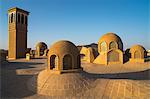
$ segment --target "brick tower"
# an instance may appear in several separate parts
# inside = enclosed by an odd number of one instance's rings
[[[14,59],[21,58],[25,57],[27,46],[27,32],[28,20],[28,16],[29,12],[26,11],[16,7],[9,9],[8,12],[8,24],[9,40],[9,45],[8,43],[9,48],[8,55],[9,59]]]

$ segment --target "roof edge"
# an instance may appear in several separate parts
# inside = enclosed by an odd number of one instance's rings
[[[14,11],[18,10],[26,13],[28,14],[31,13],[27,11],[17,7],[13,7],[9,9],[8,12]]]

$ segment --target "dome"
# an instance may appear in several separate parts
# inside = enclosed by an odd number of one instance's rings
[[[92,89],[92,83],[96,80],[94,79],[89,77],[87,73],[82,71],[83,72],[75,73],[66,73],[61,75],[53,74],[52,73],[47,71],[48,70],[44,70],[37,75],[39,76],[33,76],[28,82],[28,86],[29,90],[30,90],[37,93],[38,94],[50,96],[82,96],[82,94],[86,91],[88,91],[91,87]]]
[[[112,41],[118,41],[116,42],[121,41],[122,42],[120,37],[114,33],[108,33],[104,34],[100,39],[99,42],[106,41],[108,43]]]
[[[36,46],[36,55],[39,56],[43,56],[44,54],[44,50],[48,49],[47,48],[47,45],[43,42],[39,42]]]
[[[80,64],[80,54],[78,48],[71,42],[66,40],[62,40],[60,41],[59,41],[53,44],[50,48],[48,54],[48,66],[49,70],[54,70],[60,72],[62,72],[64,70],[70,70],[77,69],[81,69]]]
[[[40,42],[36,44],[36,48],[39,47],[40,48],[45,47],[43,48],[47,49],[47,46],[44,42]]]
[[[123,44],[121,39],[117,34],[113,33],[106,33],[108,34],[104,34],[99,40],[98,44],[98,48],[99,52],[103,51],[101,50],[101,46],[102,42],[104,46],[105,45],[107,49],[107,52],[109,48],[110,50],[111,43],[113,47],[115,45],[112,43],[115,43],[117,49],[123,50]]]
[[[49,50],[49,54],[53,54],[53,53],[61,55],[67,54],[65,53],[78,54],[79,53],[78,49],[72,42],[65,40],[61,40],[57,42],[52,45]],[[56,51],[56,49],[57,49],[57,50]]]
[[[146,51],[144,47],[140,45],[135,45],[130,48],[130,52],[133,52],[138,50],[139,51]]]
[[[143,63],[145,62],[145,59],[144,59],[147,55],[146,51],[144,47],[140,45],[135,45],[131,47],[130,50],[131,55],[130,62],[133,62],[140,63],[138,62]]]

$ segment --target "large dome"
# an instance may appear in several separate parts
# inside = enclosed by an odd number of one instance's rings
[[[98,44],[98,49],[100,53],[102,51],[101,48],[102,43],[106,43],[102,45],[106,45],[107,52],[110,48],[111,44],[112,43],[114,42],[117,46],[117,49],[123,50],[123,45],[122,41],[120,37],[114,33],[109,33],[105,34],[99,39]],[[114,44],[112,44],[113,47]]]
[[[30,90],[37,93],[42,95],[55,96],[82,96],[82,94],[86,91],[88,91],[92,86],[92,82],[95,80],[87,76],[87,73],[83,72],[77,73],[67,73],[60,75],[54,74],[46,70],[42,70],[44,71],[40,72],[38,76],[35,76],[30,79],[28,83],[28,86],[29,90]]]

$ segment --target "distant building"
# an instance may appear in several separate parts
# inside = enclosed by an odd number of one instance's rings
[[[147,50],[147,56],[150,56],[150,50]]]
[[[94,48],[90,47],[82,47],[80,51],[81,62],[82,61],[83,61],[91,63],[93,62],[96,56],[96,50],[95,52]]]
[[[44,51],[47,49],[47,45],[43,42],[40,42],[36,44],[36,56],[39,56],[37,57],[42,56],[44,55]]]
[[[81,47],[85,47],[89,48],[90,47],[94,49],[97,53],[95,54],[98,54],[97,50],[98,52],[98,44],[94,43],[92,43],[88,45],[79,45],[76,47],[80,50],[79,51],[83,48]]]
[[[0,64],[8,60],[6,60],[7,52],[8,51],[1,49],[0,49]]]
[[[26,11],[16,7],[9,9],[8,12],[8,25],[9,39],[9,43],[8,58],[10,59],[14,59],[21,58],[26,56],[27,44],[27,34],[28,18],[29,12]]]

